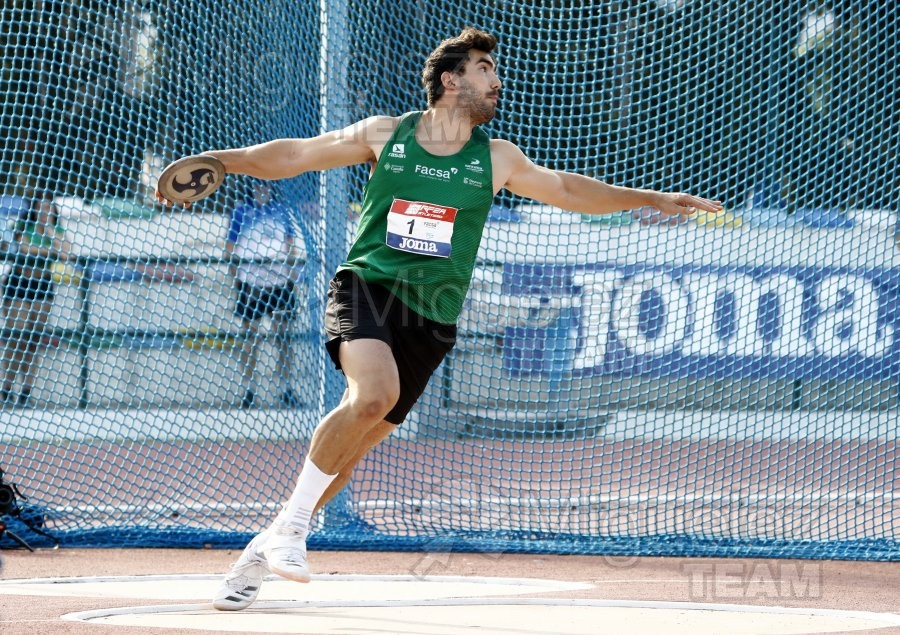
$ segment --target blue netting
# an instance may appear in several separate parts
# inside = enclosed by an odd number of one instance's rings
[[[488,131],[518,144],[535,162],[625,185],[694,192],[726,201],[727,214],[673,222],[641,209],[588,219],[501,193],[496,199],[460,327],[461,339],[406,424],[362,462],[348,491],[319,518],[310,545],[321,548],[743,556],[896,560],[899,555],[895,479],[900,396],[898,201],[898,17],[885,2],[655,0],[592,3],[522,0],[465,7],[449,2],[103,2],[3,3],[0,127],[4,263],[3,390],[0,412],[0,465],[28,498],[26,507],[2,517],[8,529],[37,547],[53,544],[29,523],[71,546],[239,546],[268,523],[292,487],[312,430],[343,389],[324,353],[321,320],[327,280],[346,251],[367,174],[365,166],[275,182],[272,194],[288,220],[289,254],[241,247],[231,212],[251,200],[257,182],[237,176],[189,211],[160,209],[153,202],[154,180],[168,161],[193,152],[317,134],[374,114],[398,114],[425,106],[419,69],[435,43],[469,23],[497,33],[502,108]],[[272,270],[292,284],[296,300],[255,321],[235,316],[237,277]],[[46,199],[59,214],[58,226],[43,234],[29,224]],[[65,257],[27,260],[28,246],[44,244]]]

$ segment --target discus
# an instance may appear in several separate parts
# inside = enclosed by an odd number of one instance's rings
[[[213,193],[223,182],[225,174],[225,168],[220,160],[210,155],[192,155],[177,160],[169,164],[163,171],[158,180],[157,191],[166,200],[181,204],[192,203],[207,197]]]

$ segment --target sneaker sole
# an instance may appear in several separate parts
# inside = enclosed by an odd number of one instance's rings
[[[229,590],[229,593],[223,597],[218,597],[213,600],[212,604],[215,609],[222,611],[238,611],[250,607],[256,600],[259,593],[259,587],[257,587],[252,597],[247,597],[247,594],[232,590]]]
[[[247,608],[255,602],[258,596],[265,574],[265,570],[264,561],[260,561],[257,565],[264,569],[259,585],[256,587],[255,592],[252,598],[245,597],[241,592],[229,589],[228,594],[221,598],[215,598],[212,603],[213,608],[222,611],[239,611]],[[247,549],[252,545],[254,541],[261,541],[258,535],[248,545]]]
[[[309,573],[299,574],[295,572],[289,572],[270,565],[269,569],[273,573],[289,580],[301,583],[309,583],[311,578]]]
[[[228,602],[228,603],[218,601],[214,601],[212,604],[213,608],[220,611],[239,611],[250,607],[253,603],[253,601],[245,603],[240,604]]]

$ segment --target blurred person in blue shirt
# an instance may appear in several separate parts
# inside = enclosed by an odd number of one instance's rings
[[[241,348],[241,361],[244,373],[244,393],[241,404],[246,409],[257,405],[255,374],[258,355],[258,332],[261,319],[267,315],[271,316],[278,352],[277,368],[281,385],[280,404],[286,408],[301,405],[289,382],[290,364],[290,338],[285,336],[292,325],[297,302],[293,275],[295,230],[289,209],[274,199],[270,184],[261,181],[255,185],[252,197],[233,211],[226,241],[226,255],[230,260],[230,272],[235,281],[237,297],[234,314],[241,319],[245,336]]]

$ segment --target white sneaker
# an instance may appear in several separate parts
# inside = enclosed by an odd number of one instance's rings
[[[259,549],[269,536],[269,531],[267,530],[254,537],[244,550],[236,562],[232,564],[213,600],[213,608],[224,611],[237,611],[249,607],[257,598],[264,577],[268,571],[264,557],[260,554]]]
[[[311,581],[307,563],[305,536],[286,527],[275,525],[262,547],[262,554],[266,561],[271,572],[293,581],[304,583]]]

